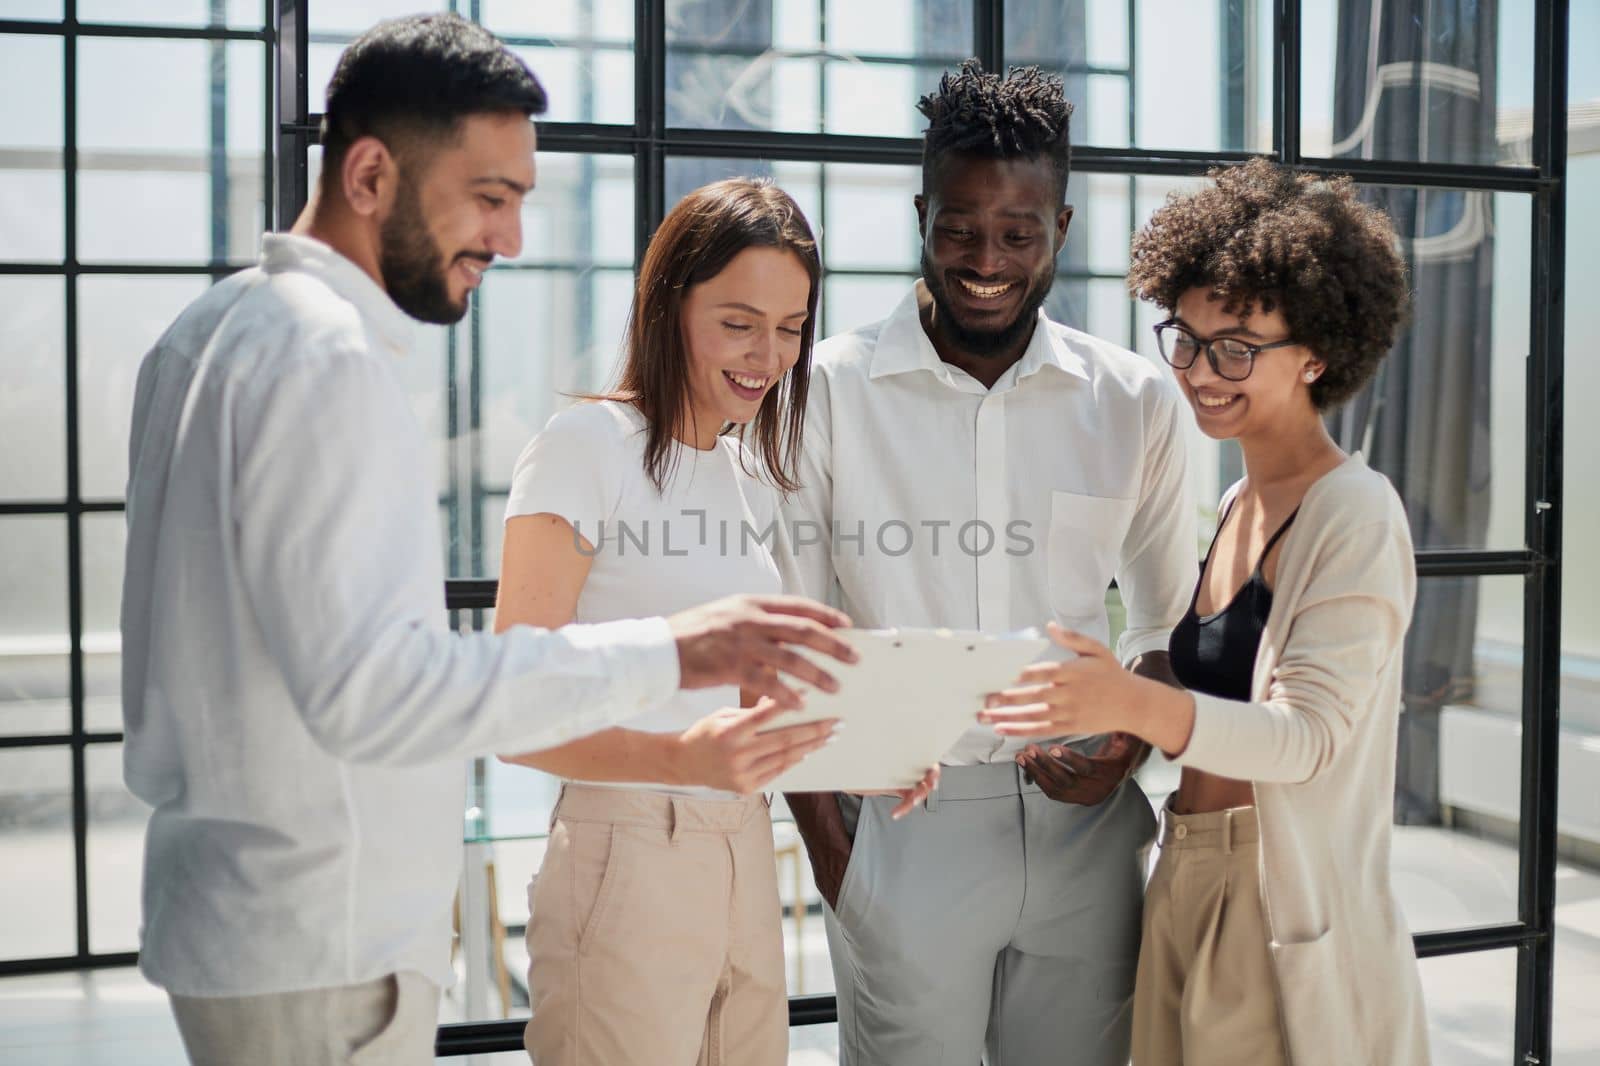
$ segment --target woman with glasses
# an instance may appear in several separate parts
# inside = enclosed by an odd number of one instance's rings
[[[1170,315],[1156,329],[1158,343],[1206,436],[1239,441],[1246,475],[1226,493],[1189,610],[1170,638],[1171,664],[1184,690],[1127,674],[1107,649],[1088,638],[1056,629],[1053,636],[1077,658],[1029,668],[1016,689],[994,696],[983,716],[1005,735],[1042,736],[1128,731],[1158,746],[1184,769],[1163,813],[1159,857],[1147,893],[1135,997],[1133,1059],[1136,1066],[1228,1063],[1410,1066],[1428,1061],[1426,1025],[1413,946],[1389,883],[1390,830],[1403,645],[1414,599],[1415,575],[1407,518],[1389,482],[1330,438],[1322,417],[1366,384],[1393,343],[1407,303],[1407,278],[1388,217],[1359,201],[1349,179],[1325,180],[1257,160],[1212,174],[1214,185],[1168,201],[1134,242],[1129,287]]]

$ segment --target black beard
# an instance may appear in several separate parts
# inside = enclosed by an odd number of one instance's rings
[[[419,190],[413,181],[402,178],[392,213],[380,229],[380,271],[385,288],[397,306],[412,317],[426,323],[448,325],[460,321],[467,311],[469,301],[463,300],[459,306],[450,300],[441,250],[431,236],[421,209]]]
[[[1014,320],[998,329],[978,330],[965,327],[955,315],[941,273],[932,266],[924,249],[921,259],[922,277],[935,306],[941,331],[965,351],[978,358],[992,358],[1005,353],[1026,339],[1034,327],[1037,314],[1053,285],[1054,279],[1053,270],[1033,280]]]

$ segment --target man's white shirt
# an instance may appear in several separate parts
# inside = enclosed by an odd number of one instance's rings
[[[662,619],[462,637],[447,627],[433,462],[395,371],[413,338],[411,320],[355,264],[309,237],[267,235],[260,265],[221,282],[182,314],[141,365],[135,401],[127,501],[128,542],[122,618],[126,780],[153,807],[145,860],[141,969],[177,995],[240,996],[360,983],[402,969],[448,984],[452,901],[460,865],[465,757],[546,747],[626,720],[672,696],[679,681],[676,648]]]
[[[800,491],[784,507],[804,592],[839,605],[859,627],[951,627],[1000,634],[1055,621],[1104,641],[1110,635],[1105,598],[1115,577],[1127,618],[1117,651],[1123,661],[1165,647],[1189,603],[1197,572],[1196,514],[1189,495],[1181,399],[1153,364],[1135,354],[1050,320],[1041,311],[1028,348],[991,388],[941,360],[920,323],[918,282],[887,320],[826,340],[817,348],[808,401]],[[950,766],[1011,760],[1027,741],[1005,740],[976,723],[942,760]]]

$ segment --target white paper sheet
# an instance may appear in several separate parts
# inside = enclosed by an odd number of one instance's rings
[[[1051,646],[1046,638],[1029,635],[999,637],[944,629],[902,629],[894,630],[847,630],[838,634],[862,655],[853,666],[813,655],[841,684],[837,694],[808,689],[805,710],[780,716],[769,728],[837,717],[841,724],[833,743],[806,758],[767,786],[770,791],[862,791],[911,787],[974,724],[986,694],[1012,686],[1021,670]]]

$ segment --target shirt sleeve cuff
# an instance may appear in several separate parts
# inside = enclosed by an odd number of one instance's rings
[[[596,650],[604,653],[615,686],[613,700],[619,718],[627,718],[651,710],[676,694],[681,679],[677,647],[666,619],[657,618],[631,619],[592,625],[566,626],[562,631],[575,648]]]
[[[1138,656],[1154,651],[1168,651],[1171,634],[1171,628],[1147,629],[1131,629],[1124,632],[1119,639],[1117,652],[1119,661],[1126,665]]]

